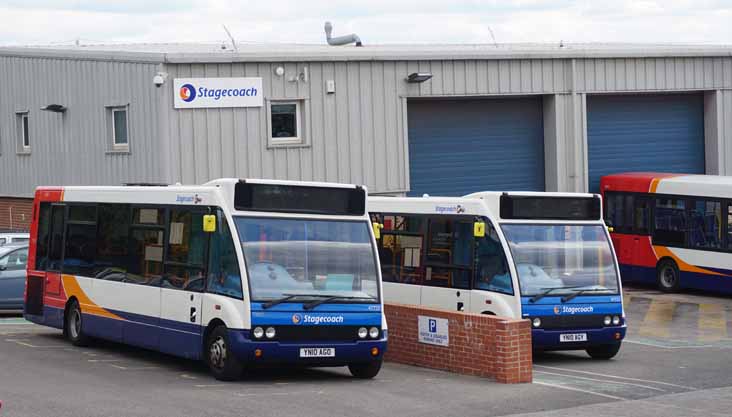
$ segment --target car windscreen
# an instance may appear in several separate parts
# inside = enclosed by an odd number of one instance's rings
[[[502,230],[508,242],[518,275],[521,295],[526,296],[538,295],[552,288],[551,295],[570,294],[579,290],[585,290],[587,294],[618,294],[618,276],[611,247],[602,224],[502,224]]]
[[[235,219],[247,267],[251,297],[255,301],[272,300],[294,294],[349,297],[362,302],[377,302],[379,295],[378,278],[375,253],[370,234],[369,223],[365,221],[342,221],[248,217],[240,216]]]

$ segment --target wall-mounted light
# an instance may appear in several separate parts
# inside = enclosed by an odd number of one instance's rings
[[[284,67],[280,66],[277,66],[274,71],[275,75],[279,76],[280,77],[284,75],[285,74],[285,70]]]
[[[417,73],[412,73],[407,76],[406,81],[409,83],[421,83],[426,81],[432,78],[432,74],[431,73],[423,72],[415,72]]]
[[[68,109],[64,106],[59,104],[50,104],[41,108],[42,111],[48,111],[56,113],[62,113],[66,111]]]

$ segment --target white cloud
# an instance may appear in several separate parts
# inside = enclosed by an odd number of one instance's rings
[[[323,24],[326,19],[334,22],[336,35],[357,32],[365,43],[433,42],[444,43],[491,43],[489,26],[499,42],[640,42],[711,43],[732,44],[732,2],[721,0],[616,0],[612,1],[576,0],[439,0],[376,0],[364,1],[308,0],[247,1],[227,0],[132,0],[125,2],[108,2],[85,0],[41,0],[33,2],[5,0],[0,8],[4,22],[0,29],[0,39],[9,44],[44,44],[77,39],[106,42],[162,42],[223,40],[226,36],[220,25],[226,24],[238,40],[256,42],[293,42],[324,43]]]

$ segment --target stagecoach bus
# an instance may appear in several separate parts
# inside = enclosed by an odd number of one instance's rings
[[[462,197],[369,197],[369,212],[375,225],[386,300],[475,313],[527,319],[531,321],[534,350],[585,350],[592,358],[609,359],[617,354],[626,331],[617,263],[607,230],[602,220],[600,196],[591,194],[482,192]]]
[[[623,281],[655,284],[663,291],[674,292],[684,288],[691,288],[732,294],[732,178],[725,176],[671,174],[666,173],[621,173],[601,178],[601,190],[604,196],[606,224],[613,229],[611,235],[618,255]]]
[[[36,323],[61,329],[74,345],[83,345],[94,337],[205,361],[216,379],[235,380],[245,368],[276,363],[306,366],[348,366],[353,376],[370,379],[378,373],[386,347],[387,331],[382,306],[380,274],[372,226],[365,210],[367,190],[359,185],[253,180],[219,179],[200,186],[45,187],[36,189],[25,295],[25,318]]]

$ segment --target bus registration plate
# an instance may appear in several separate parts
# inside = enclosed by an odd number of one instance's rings
[[[561,334],[560,337],[560,342],[583,342],[587,341],[587,334],[585,333],[573,333],[569,334]]]
[[[335,357],[335,348],[326,348],[320,347],[322,348],[300,348],[300,358],[313,357]]]

